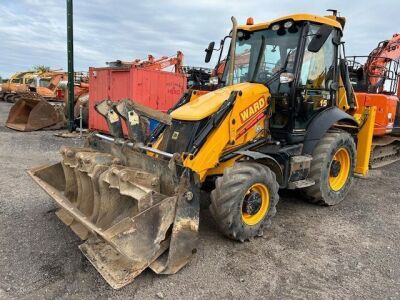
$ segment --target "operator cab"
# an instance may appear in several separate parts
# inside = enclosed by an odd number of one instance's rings
[[[318,23],[306,19],[297,21],[292,18],[286,18],[266,25],[263,29],[254,30],[253,27],[260,25],[238,27],[236,43],[233,77],[233,84],[245,82],[259,83],[267,86],[271,94],[270,104],[271,116],[269,125],[272,136],[276,139],[291,144],[303,141],[308,126],[316,115],[322,111],[336,104],[336,98],[339,74],[337,69],[338,49],[341,33],[341,27],[339,23],[330,18],[323,18],[324,23]],[[229,75],[229,68],[226,67],[222,79],[222,83],[226,82]],[[230,58],[228,54],[226,66],[230,65]]]

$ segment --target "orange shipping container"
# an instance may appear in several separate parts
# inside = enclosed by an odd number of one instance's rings
[[[187,77],[183,74],[161,71],[140,69],[134,66],[114,68],[107,67],[103,68],[89,68],[89,129],[108,133],[107,124],[101,115],[94,110],[94,105],[98,102],[107,99],[115,101],[127,98],[133,99],[138,102],[151,108],[165,112],[175,104],[186,90],[187,82]]]

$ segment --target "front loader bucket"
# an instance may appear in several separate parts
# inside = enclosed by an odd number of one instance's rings
[[[7,127],[20,131],[32,131],[46,128],[47,129],[59,129],[65,126],[66,122],[65,117],[62,111],[45,100],[38,97],[31,97],[27,96],[20,99],[14,104],[10,110],[6,124]]]
[[[88,140],[89,146],[85,148],[68,147],[61,150],[62,161],[56,165],[38,167],[29,171],[33,179],[53,198],[60,208],[55,214],[85,242],[78,247],[112,287],[118,289],[129,283],[145,269],[149,267],[158,274],[173,274],[185,265],[195,251],[199,220],[199,201],[198,192],[191,173],[175,164],[175,159],[167,160],[149,156],[136,150],[99,139],[92,135]]]

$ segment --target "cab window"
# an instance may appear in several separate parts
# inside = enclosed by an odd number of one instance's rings
[[[313,117],[321,110],[331,105],[332,99],[330,88],[331,84],[334,79],[335,48],[332,41],[334,30],[330,35],[322,47],[318,52],[312,52],[308,51],[308,46],[311,41],[319,29],[319,25],[310,25],[310,28],[306,43],[300,74],[297,99],[298,99],[298,116],[296,120],[296,128],[305,129]]]
[[[12,83],[16,83],[17,84],[22,83],[22,79],[20,78],[15,78],[11,80]]]
[[[235,66],[233,80],[235,84],[243,82],[245,82],[247,79],[249,68],[251,44],[239,43],[236,49],[235,60]]]

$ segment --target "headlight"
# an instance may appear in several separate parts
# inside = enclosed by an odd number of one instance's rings
[[[286,21],[284,24],[284,28],[287,29],[288,29],[293,26],[294,22],[292,21]]]
[[[280,24],[275,24],[270,28],[274,31],[278,31],[280,28]]]
[[[212,76],[214,77],[210,77],[209,82],[210,85],[218,85],[219,81],[218,77],[216,76]]]

